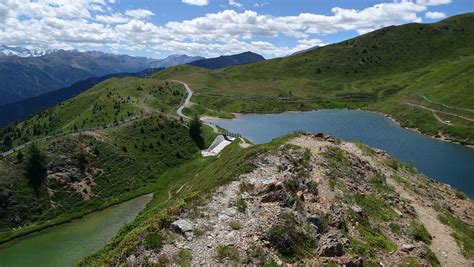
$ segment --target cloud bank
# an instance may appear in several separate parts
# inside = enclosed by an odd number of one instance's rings
[[[333,7],[330,15],[303,13],[293,16],[275,16],[267,14],[260,14],[252,10],[235,11],[231,9],[209,14],[189,20],[179,21],[171,21],[163,25],[158,25],[151,22],[155,12],[145,9],[130,9],[123,12],[114,12],[114,0],[0,0],[0,43],[43,49],[55,48],[88,50],[97,49],[111,52],[120,51],[145,51],[158,56],[163,53],[184,53],[192,55],[213,56],[236,53],[249,50],[262,54],[267,57],[283,56],[318,45],[325,45],[321,38],[326,35],[354,31],[361,34],[383,27],[411,22],[422,22],[420,15],[424,14],[427,19],[439,19],[445,17],[444,13],[427,11],[429,6],[449,4],[451,0],[425,0],[409,1],[405,0],[387,3],[382,3],[360,10]],[[293,39],[295,44],[291,47],[274,45],[272,39],[281,37]],[[186,4],[202,6],[209,4],[209,0],[181,0]],[[243,7],[238,1],[228,1],[232,6]]]

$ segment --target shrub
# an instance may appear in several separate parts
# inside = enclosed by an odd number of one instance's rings
[[[429,262],[431,266],[436,267],[441,266],[439,261],[435,254],[430,249],[427,245],[426,248],[424,258]]]
[[[217,254],[217,258],[218,262],[223,263],[225,259],[227,259],[233,261],[238,261],[239,259],[239,252],[236,247],[230,246],[219,245],[216,249]]]
[[[418,241],[421,241],[426,244],[430,245],[431,243],[432,237],[426,229],[423,224],[416,222],[414,222],[411,226],[411,234],[412,238]]]
[[[232,222],[229,224],[232,229],[235,230],[240,230],[241,228],[241,224],[237,222]]]
[[[175,255],[173,259],[175,264],[176,264],[179,266],[191,266],[192,258],[192,254],[190,251],[186,250],[181,250]]]
[[[248,250],[247,257],[245,263],[249,265],[254,265],[263,266],[264,264],[267,260],[267,253],[260,247],[253,246]],[[267,266],[268,266],[268,264],[264,265]]]
[[[150,233],[146,236],[145,241],[145,247],[148,249],[160,249],[162,246],[163,245],[161,236],[157,233]]]
[[[306,257],[312,254],[312,251],[316,248],[316,244],[312,228],[306,223],[297,220],[293,215],[287,213],[281,215],[276,226],[272,227],[267,234],[267,238],[271,244],[286,261],[292,262]]]
[[[400,266],[401,267],[419,267],[423,266],[414,258],[410,257],[405,257],[403,260],[403,261]]]
[[[245,212],[247,208],[247,204],[243,198],[241,197],[243,196],[239,196],[236,201],[237,208],[239,212]]]
[[[456,197],[458,197],[460,199],[464,200],[468,199],[468,197],[464,192],[458,191],[456,189],[455,193]]]

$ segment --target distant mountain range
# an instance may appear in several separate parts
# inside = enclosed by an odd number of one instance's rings
[[[95,73],[105,73],[104,67],[108,70],[116,69],[120,70],[127,69],[137,69],[140,71],[130,72],[123,71],[102,75],[91,75],[92,71],[87,73],[91,76],[64,87],[51,91],[47,91],[38,95],[24,98],[19,97],[17,94],[3,90],[6,87],[0,87],[0,95],[3,97],[0,100],[0,128],[17,121],[22,120],[39,111],[62,102],[75,96],[83,92],[101,82],[112,77],[123,77],[128,76],[143,77],[162,70],[167,67],[188,63],[189,60],[198,59],[188,64],[204,67],[210,69],[216,69],[230,66],[246,64],[265,60],[261,55],[249,52],[228,56],[222,56],[217,58],[205,59],[201,57],[192,57],[185,55],[172,55],[166,58],[160,60],[156,60],[147,58],[139,58],[121,55],[115,55],[98,52],[84,52],[57,50],[50,50],[41,52],[18,48],[15,48],[15,52],[22,53],[23,57],[11,53],[8,55],[2,54],[5,50],[0,51],[0,69],[3,61],[4,73],[9,71],[11,73],[18,71],[18,63],[13,64],[12,62],[39,62],[45,64],[44,68],[49,69],[47,63],[55,63],[59,62],[60,66],[83,65],[93,66],[92,62],[96,63]],[[15,84],[28,84],[30,76],[25,75],[23,76],[19,75],[15,80]],[[31,73],[33,69],[38,73],[42,73],[37,66],[23,65],[19,65],[25,68],[25,73]],[[51,80],[51,76],[44,75],[41,78],[47,81],[40,80],[36,75],[37,82],[46,83]],[[144,70],[140,69],[140,66],[159,66],[152,68],[148,68]],[[114,57],[117,64],[115,67],[110,65]],[[125,66],[125,62],[130,62],[129,67]],[[7,84],[8,80],[2,80],[2,83]],[[100,57],[104,59],[99,66]],[[43,56],[33,56],[41,54]],[[144,65],[139,65],[141,61]],[[5,60],[6,57],[11,60]],[[22,80],[22,77],[27,80]],[[16,88],[23,89],[16,86]]]
[[[10,56],[27,57],[36,57],[43,56],[47,54],[51,53],[58,50],[41,50],[29,49],[21,47],[8,46],[4,45],[0,45],[0,57],[6,57],[4,56],[12,57]]]
[[[103,76],[114,73],[123,73],[138,72],[148,68],[160,68],[183,64],[202,59],[204,57],[193,57],[185,55],[172,55],[163,59],[154,59],[143,57],[134,57],[126,55],[118,55],[94,51],[88,52],[81,52],[74,50],[50,50],[46,51],[32,50],[18,47],[0,46],[0,94],[2,97],[0,100],[0,105],[6,104],[53,91],[69,86],[78,81],[93,77]]]
[[[211,69],[218,69],[231,66],[241,65],[259,62],[260,61],[264,61],[265,59],[264,57],[258,54],[251,52],[245,52],[239,54],[227,56],[221,56],[216,58],[212,58],[197,60],[187,64],[189,65]]]
[[[3,105],[0,105],[0,128],[4,127],[11,123],[25,119],[30,115],[49,107],[53,106],[71,98],[93,87],[103,81],[115,77],[120,78],[129,76],[142,78],[164,69],[165,68],[150,68],[152,69],[147,69],[140,72],[132,73],[116,73],[103,76],[90,78],[77,82],[70,86],[34,97]]]

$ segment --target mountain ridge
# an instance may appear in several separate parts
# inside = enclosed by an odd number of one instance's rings
[[[248,51],[249,52],[238,53],[240,54],[228,55],[221,56],[214,58],[210,58],[194,61],[187,64],[193,66],[206,68],[210,70],[223,68],[233,66],[249,64],[257,62],[264,61],[265,59],[264,57],[258,54]]]
[[[323,108],[361,108],[386,114],[396,120],[404,127],[417,129],[425,134],[466,144],[474,144],[474,126],[471,121],[474,117],[470,112],[445,107],[458,107],[465,110],[474,108],[474,94],[471,93],[474,83],[471,78],[474,74],[474,12],[451,17],[437,23],[425,24],[409,24],[384,28],[341,42],[291,56],[211,71],[184,66],[159,72],[156,77],[180,79],[189,84],[196,91],[195,102],[199,102],[202,107],[195,106],[195,112],[209,110],[220,111],[223,116],[233,113],[268,113],[288,111],[302,111]],[[464,120],[460,118],[468,116],[469,120]]]
[[[56,50],[40,56],[30,57],[8,56],[0,57],[0,84],[1,90],[7,92],[11,96],[7,99],[0,99],[0,105],[50,92],[70,85],[78,81],[97,76],[103,76],[113,73],[138,72],[148,68],[156,68],[167,67],[187,63],[203,57],[191,57],[184,55],[171,55],[163,59],[153,59],[142,57],[134,57],[126,55],[117,55],[94,51],[82,52],[71,50]]]

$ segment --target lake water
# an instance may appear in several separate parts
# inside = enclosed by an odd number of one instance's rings
[[[437,140],[400,127],[389,119],[376,113],[356,110],[321,110],[309,112],[292,112],[277,114],[239,114],[236,119],[229,120],[223,119],[210,119],[206,120],[230,131],[239,133],[254,143],[259,144],[268,142],[275,138],[291,133],[298,130],[309,132],[321,132],[333,135],[341,139],[349,141],[355,140],[360,141],[372,147],[384,150],[402,161],[411,161],[419,171],[432,178],[448,184],[466,193],[472,198],[474,197],[474,149]]]
[[[61,225],[44,230],[13,241],[0,246],[0,266],[72,266],[77,265],[77,262],[96,251],[106,244],[118,231],[124,224],[133,220],[152,198],[151,193],[131,200],[109,208],[89,214],[80,219]]]

